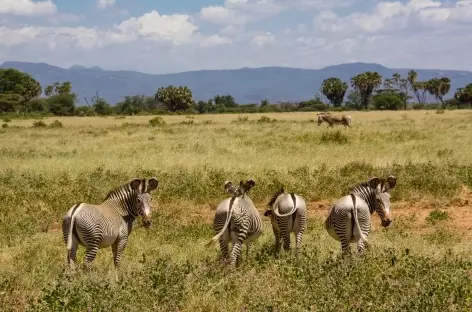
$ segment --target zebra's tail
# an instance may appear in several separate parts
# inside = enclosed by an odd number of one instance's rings
[[[355,229],[359,234],[361,240],[365,243],[367,243],[368,242],[360,227],[358,217],[356,205],[356,198],[354,194],[350,194],[353,202],[353,216]]]
[[[228,214],[223,227],[220,232],[213,237],[207,244],[205,244],[206,247],[210,247],[212,245],[217,241],[218,241],[223,234],[226,230],[228,226],[231,219],[231,214],[232,216],[233,209],[232,209],[234,201],[236,198],[237,197],[233,197],[230,201]]]
[[[296,199],[294,193],[290,194],[293,201],[293,207],[289,212],[284,214],[280,214],[278,210],[279,210],[278,204],[273,210],[274,214],[278,217],[284,217],[292,215],[297,210]]]
[[[77,211],[77,209],[81,206],[81,202],[73,207],[71,212],[70,213],[70,222],[68,230],[67,245],[67,250],[70,251],[72,247],[72,238],[75,220],[75,214]]]

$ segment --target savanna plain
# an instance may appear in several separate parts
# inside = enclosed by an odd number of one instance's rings
[[[286,113],[234,115],[100,117],[76,117],[4,120],[0,135],[0,308],[5,311],[472,311],[472,110],[430,111],[346,112],[352,116],[352,128],[316,126],[316,113]],[[60,227],[63,214],[77,202],[100,203],[109,190],[136,177],[158,177],[159,185],[153,196],[153,224],[147,232],[137,220],[125,251],[117,280],[110,249],[100,250],[90,272],[80,271],[72,275],[65,270],[66,250]],[[233,271],[223,270],[218,263],[219,246],[204,247],[213,235],[212,222],[217,204],[227,196],[222,186],[227,179],[237,183],[252,177],[257,184],[249,193],[262,215],[272,194],[282,186],[304,197],[308,203],[309,219],[300,256],[284,252],[277,258],[273,253],[274,239],[269,219],[263,216],[264,231],[247,258],[244,247],[242,265]],[[341,245],[326,233],[323,222],[333,201],[346,194],[351,186],[375,176],[384,177],[390,174],[396,175],[397,184],[391,193],[393,223],[387,229],[380,227],[379,217],[374,213],[370,240],[372,247],[363,257],[340,259]],[[83,261],[84,247],[79,247],[78,262]]]

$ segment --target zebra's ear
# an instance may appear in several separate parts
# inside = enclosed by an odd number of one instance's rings
[[[381,181],[378,177],[374,177],[369,180],[369,186],[373,189],[378,189],[379,185],[380,187]]]
[[[148,193],[153,190],[154,190],[158,187],[158,183],[159,183],[157,179],[158,178],[153,177],[148,180],[148,184],[146,192]]]
[[[245,186],[246,184],[246,191],[248,191],[253,187],[255,186],[255,181],[251,178],[247,180]]]
[[[385,184],[384,187],[384,191],[387,192],[388,192],[396,186],[396,177],[395,177],[392,175],[390,175],[387,179]]]
[[[137,190],[141,184],[141,180],[137,178],[134,178],[130,183],[130,185],[133,190]]]

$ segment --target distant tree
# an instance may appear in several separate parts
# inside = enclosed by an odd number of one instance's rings
[[[70,82],[67,81],[62,83],[56,82],[51,85],[47,86],[44,91],[45,91],[45,95],[49,97],[49,96],[62,95],[67,95],[71,94],[72,86]]]
[[[401,94],[394,92],[383,92],[385,93],[380,93],[373,96],[372,100],[372,104],[375,109],[382,110],[397,110],[403,106],[403,97]]]
[[[185,111],[191,108],[193,103],[193,98],[191,90],[185,86],[176,86],[170,85],[166,87],[160,87],[157,91],[155,95],[155,99],[166,106],[168,110],[172,112],[181,111]]]
[[[50,112],[55,115],[62,116],[70,116],[74,115],[75,111],[75,103],[77,99],[76,94],[73,93],[69,94],[63,94],[51,96],[47,99],[48,107]]]
[[[426,86],[427,91],[432,95],[438,100],[440,101],[443,107],[445,106],[443,98],[450,90],[451,85],[450,84],[451,80],[447,77],[444,77],[440,78],[434,78],[427,81]]]
[[[262,101],[261,99],[261,103],[260,106],[263,107],[267,107],[269,104],[269,100],[267,99],[263,99]]]
[[[357,75],[351,78],[351,86],[357,90],[362,100],[362,104],[365,109],[367,109],[371,99],[374,90],[382,83],[382,79],[381,75],[376,72],[368,71]]]
[[[94,112],[99,115],[104,115],[102,116],[111,115],[112,113],[112,109],[110,105],[102,98],[98,98],[95,102],[93,106]]]
[[[459,106],[472,105],[472,83],[471,83],[462,88],[458,88],[455,93],[453,98],[457,101]]]
[[[358,91],[356,90],[352,90],[351,88],[351,90],[347,95],[346,100],[344,105],[346,109],[353,109],[357,110],[361,108],[362,106],[362,99]]]
[[[216,95],[213,99],[214,104],[218,107],[233,108],[238,107],[238,105],[234,99],[233,96],[229,95],[225,95],[221,96],[222,95]]]
[[[37,98],[41,95],[42,91],[41,85],[27,73],[22,72],[16,69],[8,68],[10,69],[0,69],[0,111],[25,111],[26,107],[25,104],[32,99]]]
[[[348,89],[348,84],[342,81],[338,78],[333,77],[325,79],[322,83],[321,91],[324,95],[334,107],[340,107],[344,101],[344,97]]]
[[[427,87],[427,82],[421,81],[414,81],[412,85],[412,89],[417,99],[418,103],[424,105],[426,100],[426,96],[428,92]]]

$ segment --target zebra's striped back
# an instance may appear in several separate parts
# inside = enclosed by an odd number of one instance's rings
[[[218,205],[214,220],[213,226],[216,234],[207,245],[208,247],[218,240],[222,251],[222,258],[226,259],[228,251],[227,250],[228,241],[231,238],[233,242],[233,249],[231,253],[230,264],[234,265],[236,260],[240,255],[243,242],[249,244],[260,236],[262,232],[262,221],[259,212],[254,205],[247,193],[256,183],[250,178],[247,182],[241,181],[239,188],[235,189],[229,181],[225,182],[225,191],[234,196],[224,200]]]
[[[285,250],[290,249],[290,233],[294,233],[296,238],[296,252],[298,252],[301,246],[303,234],[306,229],[307,219],[307,209],[305,201],[302,197],[293,193],[287,194],[282,187],[279,191],[274,194],[268,204],[269,209],[265,211],[264,216],[270,217],[275,239],[275,248],[278,253],[280,249],[280,240],[283,240]]]

